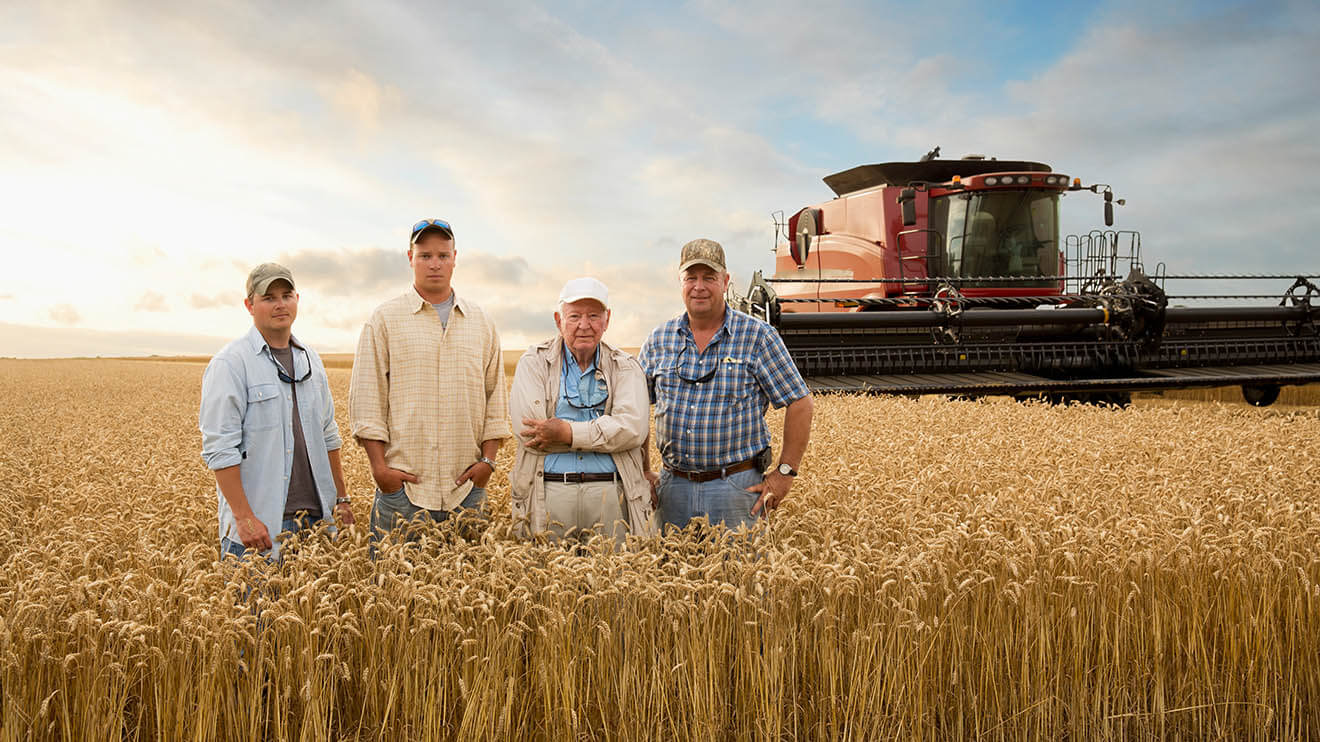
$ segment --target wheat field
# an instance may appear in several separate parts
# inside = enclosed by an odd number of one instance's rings
[[[430,526],[415,545],[388,543],[372,561],[362,527],[306,540],[281,567],[217,561],[214,480],[200,461],[196,416],[202,365],[159,361],[0,361],[0,740],[753,739],[1131,739],[1320,739],[1320,412],[1313,405],[1266,408],[1175,400],[1140,402],[1127,410],[990,401],[820,397],[804,474],[768,527],[741,537],[722,532],[684,533],[616,552],[599,540],[576,552],[551,544],[520,544],[508,536],[508,444],[492,483],[493,526]],[[364,455],[350,442],[344,464],[359,524],[367,520],[371,488]],[[343,428],[348,369],[329,369]]]

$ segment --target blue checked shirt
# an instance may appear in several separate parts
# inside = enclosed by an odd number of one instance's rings
[[[667,468],[689,471],[707,471],[750,459],[770,444],[770,434],[764,418],[768,403],[780,408],[808,395],[808,388],[778,334],[768,324],[727,307],[725,321],[702,353],[698,353],[686,312],[656,328],[641,348],[639,360],[646,375],[654,408],[658,449]]]

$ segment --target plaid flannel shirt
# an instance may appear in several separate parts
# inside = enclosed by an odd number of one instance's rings
[[[770,434],[764,418],[768,403],[780,408],[810,393],[778,334],[768,324],[728,307],[724,322],[704,351],[698,353],[686,312],[654,329],[640,351],[639,359],[647,378],[654,409],[657,443],[664,465],[672,469],[699,471],[715,469],[750,459],[770,444]]]

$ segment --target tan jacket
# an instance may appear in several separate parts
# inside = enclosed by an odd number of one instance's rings
[[[627,500],[629,520],[634,534],[648,537],[656,532],[649,485],[643,471],[643,448],[649,432],[649,403],[644,372],[633,357],[602,342],[599,354],[599,368],[604,374],[609,393],[602,416],[591,421],[569,422],[572,433],[572,445],[557,444],[545,450],[528,448],[520,435],[513,436],[517,444],[514,467],[511,474],[512,514],[516,534],[524,538],[547,529],[543,469],[545,454],[581,450],[611,453],[620,475]],[[526,417],[542,419],[553,417],[559,393],[560,373],[564,346],[561,338],[557,336],[528,349],[519,360],[510,395],[510,412],[515,431],[522,430],[522,419]]]

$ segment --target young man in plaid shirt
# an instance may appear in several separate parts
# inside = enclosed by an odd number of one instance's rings
[[[451,284],[457,253],[453,228],[441,219],[426,219],[413,225],[407,255],[413,274],[413,285],[404,294],[377,307],[363,328],[354,358],[349,395],[349,417],[352,436],[365,448],[377,488],[370,517],[373,539],[415,518],[443,521],[459,511],[485,512],[486,485],[495,468],[495,458],[503,439],[510,435],[506,387],[499,338],[492,318],[477,303],[456,294]]]
[[[778,506],[789,491],[808,444],[813,408],[811,395],[778,334],[767,324],[726,306],[724,297],[730,280],[722,247],[714,241],[699,238],[683,246],[680,261],[681,293],[687,311],[655,328],[641,349],[639,358],[650,386],[663,471],[647,473],[658,496],[661,523],[681,528],[700,515],[731,528],[754,522]],[[767,404],[786,408],[782,450],[776,464],[769,454],[770,434],[764,418]]]

